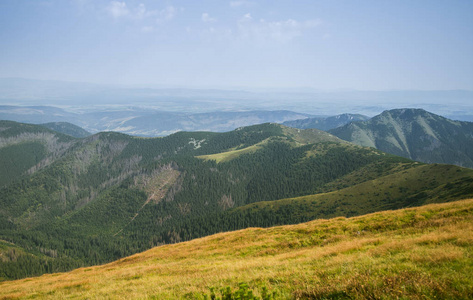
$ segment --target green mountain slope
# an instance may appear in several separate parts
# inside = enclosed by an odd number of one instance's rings
[[[473,123],[450,120],[421,109],[394,109],[383,113],[367,121],[353,123],[328,131],[340,138],[362,146],[374,147],[383,151],[415,160],[430,163],[446,163],[473,168]]]
[[[56,159],[62,156],[76,141],[72,137],[35,125],[26,124],[9,121],[0,121],[0,186],[3,186],[13,181],[24,174],[32,174],[38,170],[50,164]]]
[[[52,122],[48,123],[40,124],[42,126],[55,131],[58,132],[78,138],[83,138],[91,135],[92,134],[88,132],[82,128],[73,124],[66,122]]]
[[[268,123],[238,129],[227,133],[195,132],[181,132],[162,138],[139,138],[111,132],[103,133],[80,139],[64,136],[68,146],[45,166],[32,173],[19,176],[0,189],[0,239],[6,241],[5,252],[14,251],[19,254],[0,261],[1,278],[17,278],[111,261],[162,244],[188,240],[218,232],[253,226],[265,226],[298,222],[315,218],[336,215],[350,216],[388,208],[396,208],[436,201],[439,195],[449,195],[439,201],[462,199],[471,194],[471,171],[448,165],[448,171],[435,167],[424,169],[428,173],[445,173],[443,177],[427,176],[420,171],[424,165],[370,148],[364,148],[341,140],[327,133],[315,129],[301,130]],[[314,207],[313,201],[303,203],[298,200],[291,200],[304,214],[291,216],[284,210],[273,213],[265,208],[251,205],[304,196],[311,197],[323,197],[334,194]],[[368,201],[359,193],[362,189],[370,196]],[[12,138],[24,136],[21,130]],[[11,250],[8,243],[21,250]],[[26,274],[22,267],[29,264]],[[270,215],[283,216],[277,220]],[[373,186],[370,191],[364,186]]]
[[[361,215],[379,211],[424,205],[425,204],[446,202],[457,200],[459,196],[469,198],[473,197],[473,170],[467,169],[459,169],[450,165],[420,165],[410,168],[402,164],[397,172],[342,189],[331,192],[274,201],[260,202],[237,208],[232,213],[241,216],[248,215],[248,218],[256,220],[267,219],[262,216],[270,216],[274,220],[274,225],[280,224],[297,223],[317,218]]]
[[[327,190],[337,188],[329,192],[321,192],[316,194],[272,201],[257,202],[242,206],[220,213],[214,214],[208,222],[207,217],[191,218],[181,221],[175,234],[195,238],[199,237],[205,232],[218,233],[216,232],[235,230],[250,227],[264,227],[287,224],[294,224],[304,222],[318,218],[323,218],[343,216],[345,217],[356,216],[384,210],[418,206],[430,203],[438,203],[473,197],[473,170],[449,165],[432,165],[405,163],[401,163],[396,167],[385,171],[389,175],[378,175],[376,179],[363,181],[360,172],[355,171],[326,186]],[[355,183],[354,178],[358,178],[359,183]],[[354,184],[345,188],[348,184]]]

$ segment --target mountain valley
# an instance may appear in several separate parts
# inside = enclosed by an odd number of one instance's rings
[[[2,121],[0,139],[4,171],[0,193],[1,278],[13,279],[104,263],[160,245],[185,241],[224,231],[231,231],[255,226],[264,227],[304,222],[318,218],[357,216],[378,211],[458,200],[473,197],[473,170],[449,165],[429,165],[346,142],[328,133],[315,129],[302,130],[269,123],[240,128],[226,133],[198,132],[180,132],[161,138],[142,138],[111,132],[100,133],[83,138],[75,138],[35,125]]]
[[[24,299],[275,300],[283,299],[388,300],[473,299],[473,19],[473,0],[375,1],[265,1],[243,0],[214,1],[90,0],[0,0],[0,300]]]

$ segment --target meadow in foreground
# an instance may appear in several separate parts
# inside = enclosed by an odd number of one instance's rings
[[[228,286],[234,295],[243,281],[256,297],[261,297],[262,290],[278,299],[344,299],[382,298],[391,299],[403,298],[416,299],[473,299],[473,199],[444,204],[434,204],[416,208],[382,212],[353,218],[338,218],[327,220],[316,220],[304,224],[274,227],[266,229],[254,228],[218,234],[188,242],[158,247],[105,265],[78,269],[71,272],[46,275],[40,277],[0,283],[0,299],[24,298],[79,299],[103,298],[126,299],[203,299],[211,296],[211,287],[220,298],[220,289]]]

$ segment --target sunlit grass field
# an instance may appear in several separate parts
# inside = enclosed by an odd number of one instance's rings
[[[237,290],[239,283],[244,282],[259,298],[264,286],[275,299],[362,299],[366,298],[375,299],[473,299],[473,199],[442,204],[434,204],[416,208],[381,212],[359,217],[319,220],[297,225],[275,227],[266,229],[251,228],[234,232],[223,233],[178,244],[161,246],[106,265],[79,269],[66,273],[44,275],[40,277],[0,283],[0,299],[24,298],[77,299],[199,299],[210,298],[210,288],[215,287],[216,297],[221,297],[219,290],[228,286],[233,291]]]
[[[215,154],[196,156],[199,158],[206,160],[213,160],[217,162],[218,163],[229,161],[238,157],[244,154],[248,154],[253,153],[262,148],[262,146],[268,143],[268,140],[265,140],[261,142],[251,146],[243,148],[244,149],[234,149],[224,152]]]

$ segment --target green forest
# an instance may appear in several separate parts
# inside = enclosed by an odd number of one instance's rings
[[[298,130],[270,123],[241,128],[228,133],[194,132],[181,132],[162,138],[139,138],[111,132],[101,133],[83,138],[72,138],[44,128],[5,121],[1,126],[10,129],[0,132],[2,174],[0,185],[0,279],[5,280],[21,278],[108,262],[163,244],[180,242],[220,232],[252,227],[264,227],[298,223],[319,218],[360,215],[381,210],[421,205],[426,203],[451,201],[473,196],[473,170],[447,165],[430,165],[416,162],[370,148],[353,145],[319,130]],[[215,155],[229,158],[218,162]]]

